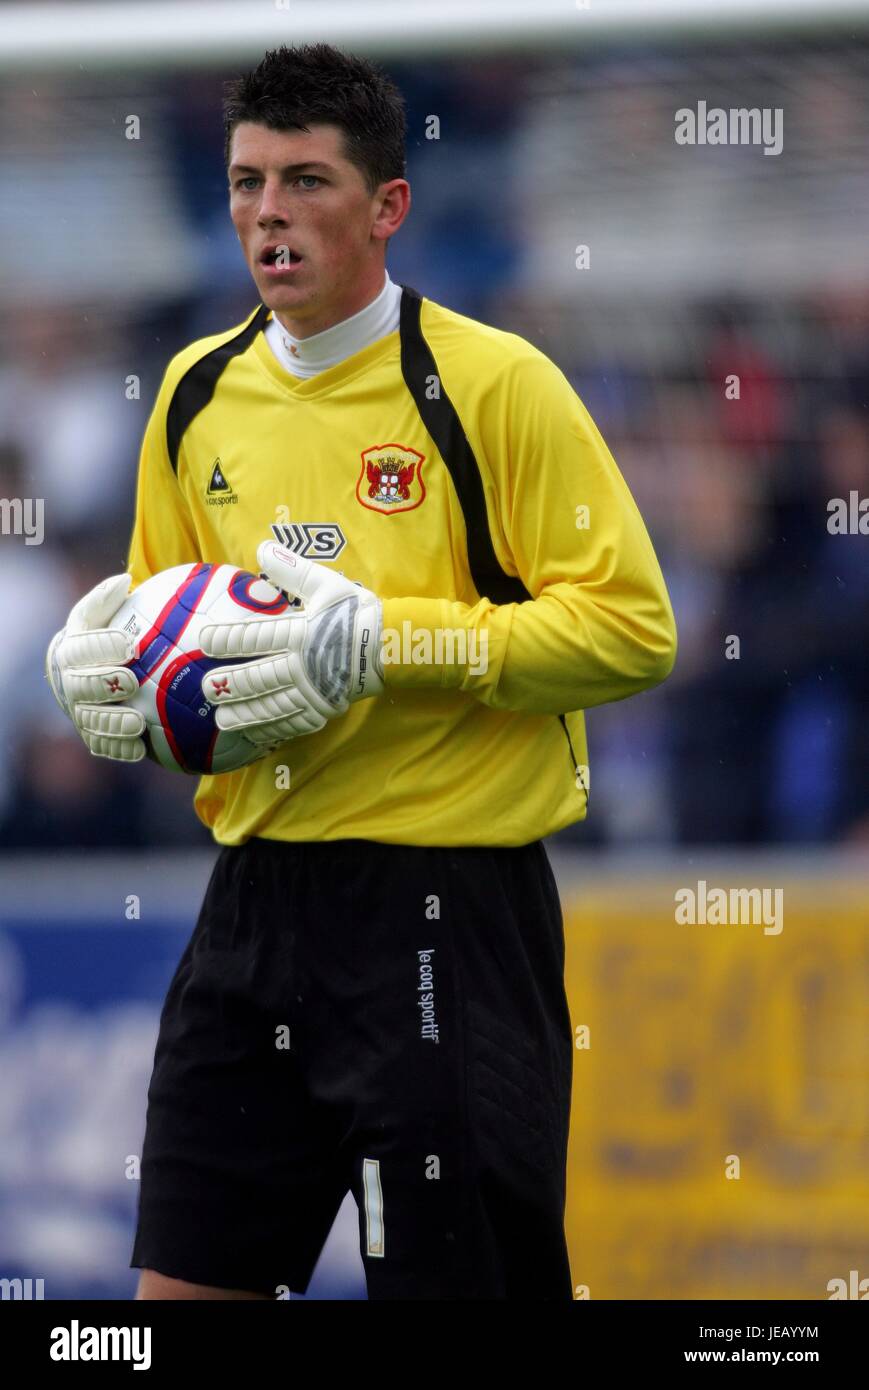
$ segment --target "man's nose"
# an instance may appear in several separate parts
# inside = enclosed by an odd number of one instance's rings
[[[263,187],[258,216],[260,223],[270,223],[275,221],[288,222],[288,200],[286,191],[278,181],[267,181]]]

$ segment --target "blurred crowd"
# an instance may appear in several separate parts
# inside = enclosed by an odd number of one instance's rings
[[[389,248],[389,274],[452,308],[528,337],[557,362],[586,403],[639,503],[665,573],[680,630],[677,668],[663,688],[587,714],[591,768],[590,819],[563,836],[583,844],[780,844],[854,841],[869,838],[869,727],[866,720],[869,536],[828,530],[830,499],[869,498],[869,284],[769,286],[679,295],[679,283],[633,307],[608,287],[596,297],[554,292],[535,275],[534,237],[547,220],[548,200],[522,196],[528,172],[516,152],[548,101],[550,65],[501,61],[390,67],[408,97],[412,217]],[[5,631],[0,656],[0,849],[209,843],[191,808],[193,781],[147,764],[128,769],[91,758],[54,705],[41,674],[44,648],[81,593],[126,562],[139,444],[166,362],[192,339],[239,324],[257,302],[228,217],[219,104],[221,74],[202,74],[102,93],[47,82],[8,87],[0,100],[0,165],[13,192],[0,219],[6,278],[0,290],[0,497],[45,499],[45,543],[0,535],[0,584]],[[611,94],[597,114],[624,143],[641,142],[644,121]],[[134,148],[118,134],[130,110],[143,112],[143,139]],[[750,223],[752,202],[734,174],[729,190]],[[441,140],[425,141],[426,116],[440,115]],[[576,201],[595,200],[595,186],[583,186]]]

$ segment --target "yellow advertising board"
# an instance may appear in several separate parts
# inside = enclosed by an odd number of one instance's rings
[[[757,865],[694,878],[674,875],[561,884],[566,936],[566,982],[576,1040],[566,1221],[576,1296],[597,1299],[828,1299],[837,1291],[869,1297],[869,917],[865,885],[821,876],[783,876]],[[691,889],[697,908],[715,887],[730,887],[761,883],[769,889],[769,913],[693,914],[697,920],[676,920],[680,889]],[[772,911],[775,889],[781,890],[779,916]]]

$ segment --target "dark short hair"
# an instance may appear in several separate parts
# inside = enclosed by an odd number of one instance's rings
[[[370,62],[322,43],[268,51],[254,70],[225,84],[223,106],[225,139],[224,156],[228,168],[233,131],[240,122],[254,122],[276,130],[309,129],[312,124],[334,124],[344,131],[344,156],[361,171],[371,194],[383,182],[406,176],[406,120],[402,93],[387,74]]]

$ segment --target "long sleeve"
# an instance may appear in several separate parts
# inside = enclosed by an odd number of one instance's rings
[[[494,535],[533,599],[499,606],[484,598],[472,605],[443,598],[395,597],[383,599],[384,676],[387,687],[459,687],[493,708],[541,713],[565,713],[628,697],[665,679],[673,667],[677,644],[675,620],[660,567],[642,517],[615,462],[583,404],[557,366],[537,351],[510,364],[496,388],[484,394],[476,426],[481,468]],[[411,633],[423,660],[410,659],[405,633]]]
[[[201,560],[190,511],[177,476],[171,467],[166,440],[166,420],[168,372],[160,389],[143,437],[137,479],[135,519],[128,553],[127,568],[132,575],[134,588],[156,573],[176,565]]]

